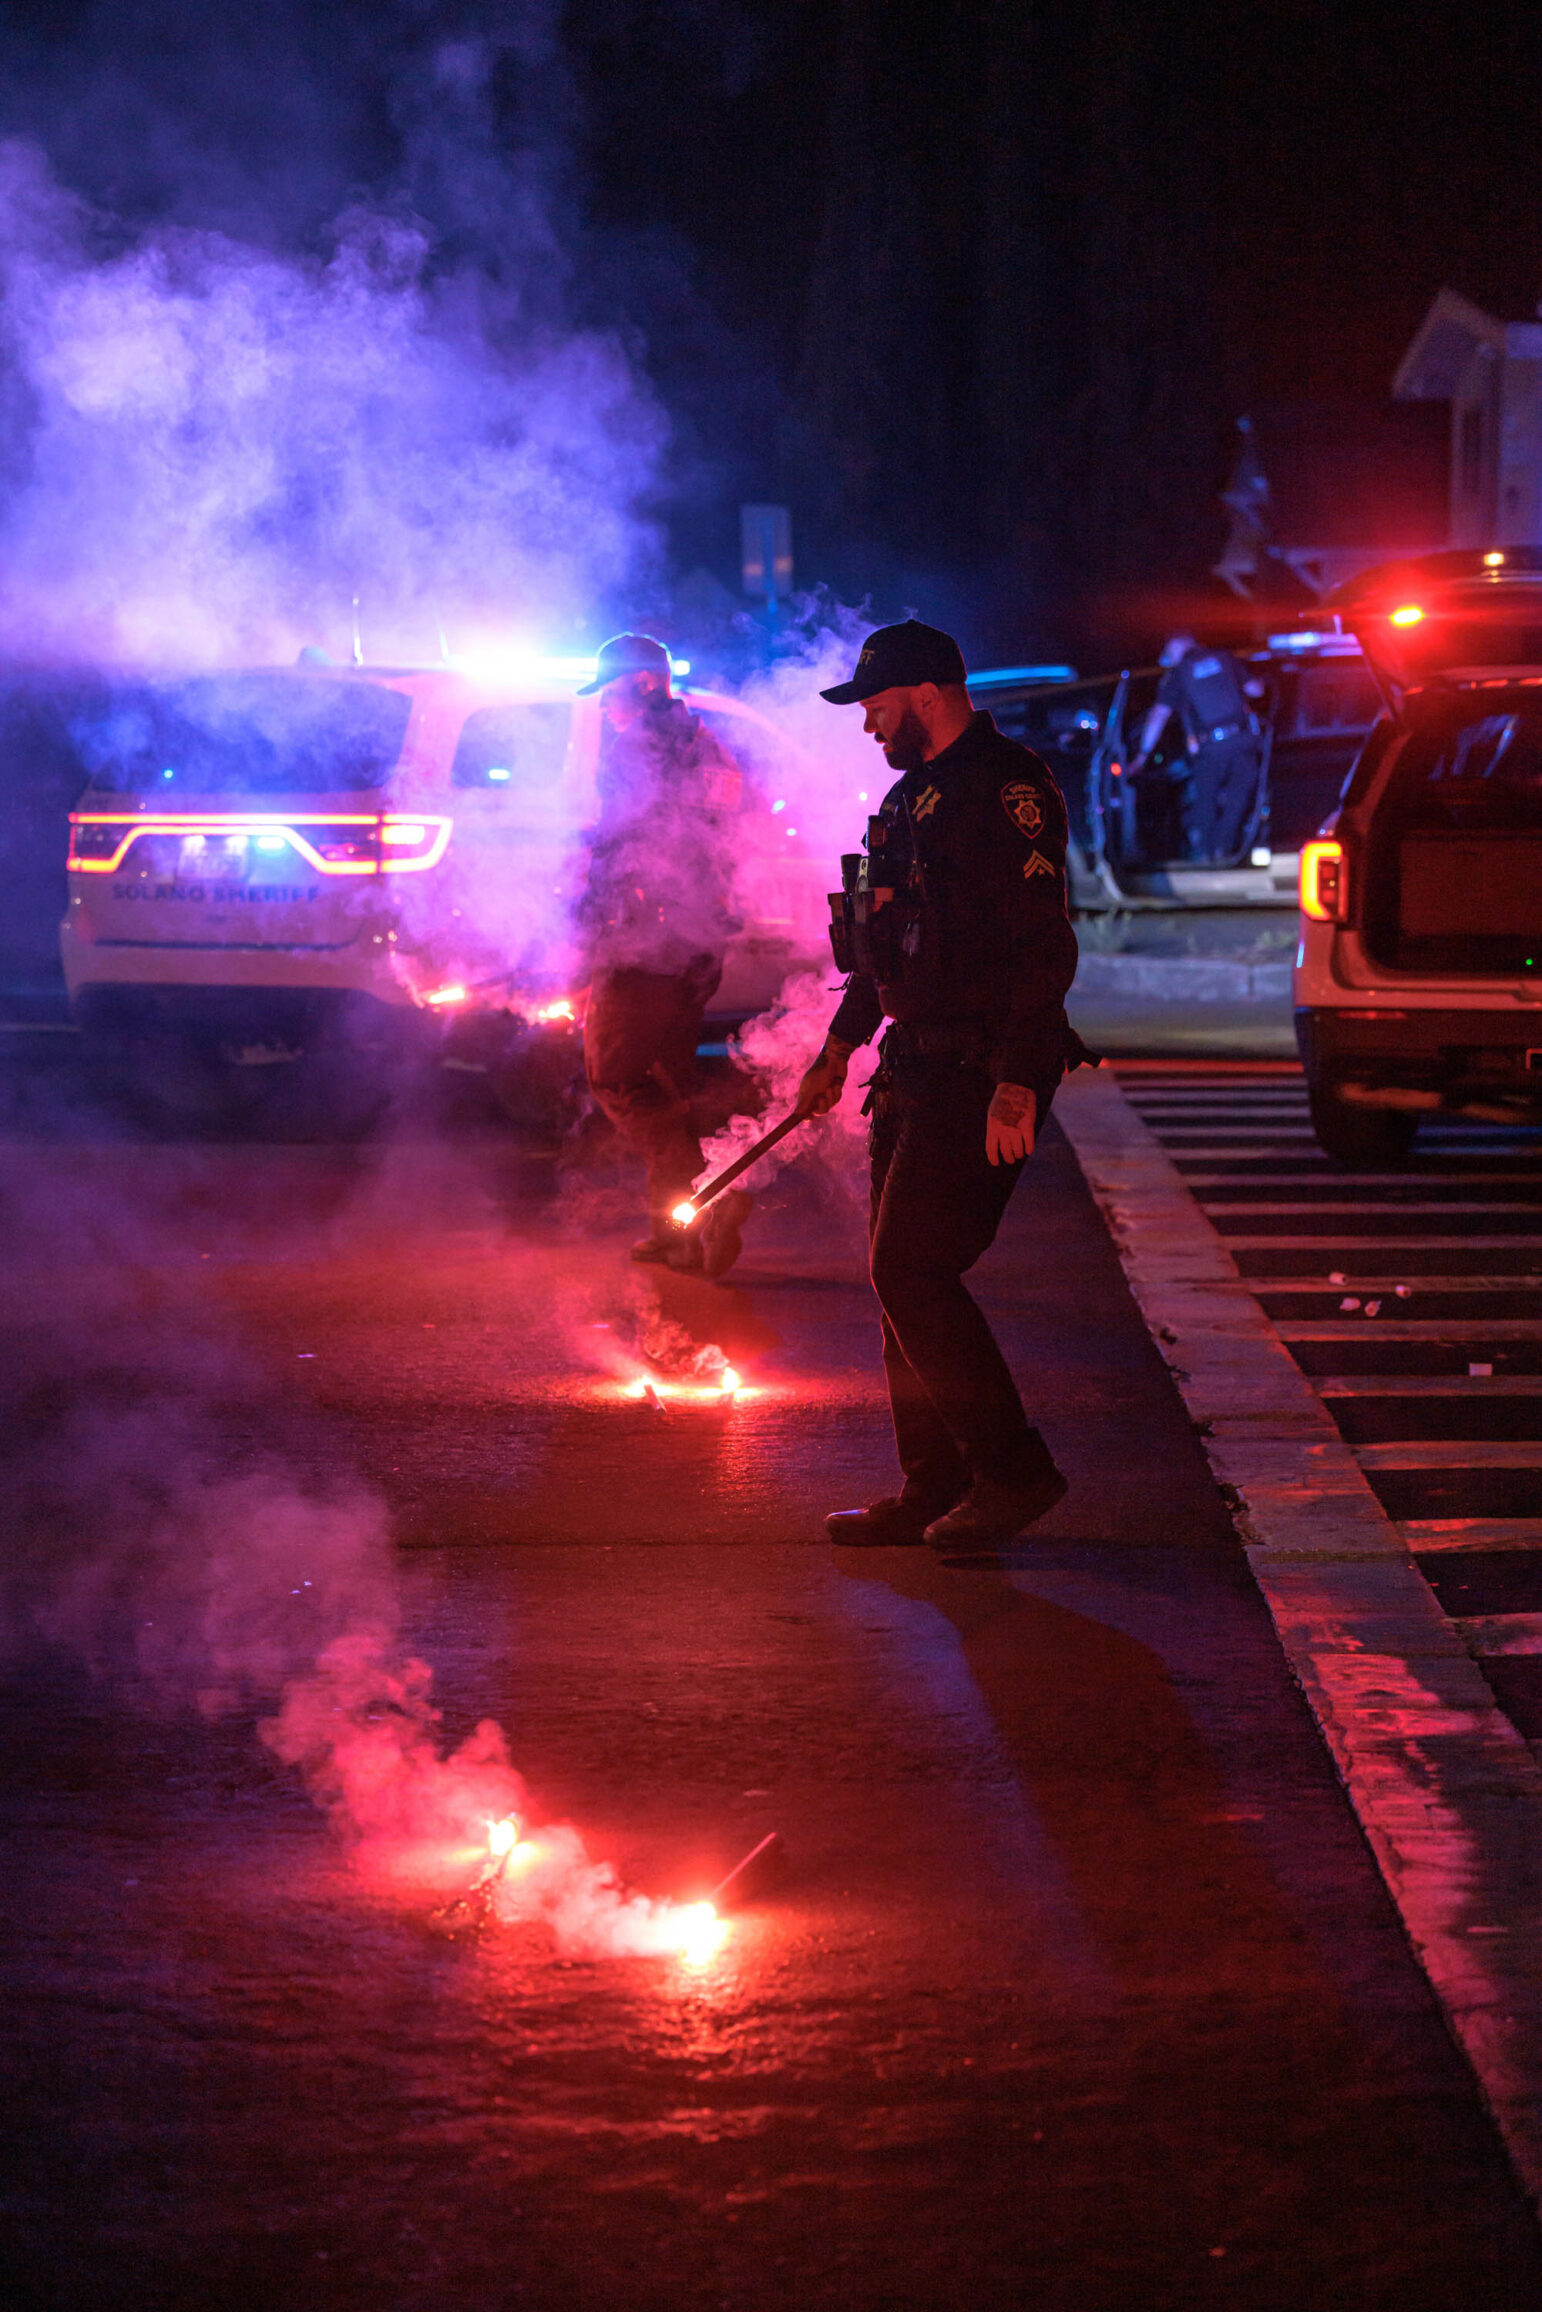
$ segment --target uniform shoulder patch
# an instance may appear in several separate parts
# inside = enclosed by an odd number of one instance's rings
[[[1001,801],[1010,820],[1030,841],[1042,831],[1045,816],[1043,802],[1038,790],[1029,782],[1015,781],[1001,790]]]

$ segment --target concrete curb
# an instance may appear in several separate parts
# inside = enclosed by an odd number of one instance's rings
[[[1292,992],[1292,967],[1289,960],[1251,965],[1218,957],[1163,957],[1129,953],[1102,954],[1083,951],[1073,993],[1083,999],[1108,998],[1151,1000],[1179,1005],[1211,1003],[1259,1003],[1289,1008]]]
[[[1317,1721],[1420,1963],[1475,2074],[1526,2192],[1542,2208],[1542,1771],[1434,1598],[1326,1410],[1242,1282],[1233,1260],[1163,1150],[1106,1072],[1071,1077],[1056,1100],[1056,1113],[1110,1229],[1138,1304],[1199,1431],[1290,1664]]]

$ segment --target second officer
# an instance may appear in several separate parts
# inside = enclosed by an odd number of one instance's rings
[[[927,1542],[950,1551],[994,1546],[1047,1512],[1067,1490],[1044,1439],[1030,1423],[1003,1355],[962,1278],[992,1242],[1064,1071],[1088,1056],[1068,1024],[1063,1004],[1076,970],[1077,944],[1066,907],[1066,807],[1047,765],[972,708],[959,646],[939,630],[912,620],[869,635],[852,679],[821,694],[834,704],[862,703],[866,727],[899,775],[869,827],[867,855],[843,860],[843,891],[832,898],[837,965],[851,975],[822,1051],[800,1086],[800,1111],[822,1114],[840,1098],[851,1054],[887,1022],[871,1099],[871,1275],[882,1313],[883,1355],[903,1484],[898,1494],[827,1518],[832,1540],[857,1545]]]
[[[706,1006],[720,981],[726,944],[736,924],[731,911],[733,861],[728,830],[741,798],[739,769],[697,716],[672,695],[669,653],[655,638],[626,632],[604,643],[592,681],[578,694],[599,693],[605,721],[598,776],[601,807],[576,923],[591,977],[584,1022],[585,1073],[595,1102],[646,1166],[649,1233],[631,1248],[636,1261],[706,1265],[715,1275],[731,1264],[748,1198],[723,1199],[711,1227],[684,1238],[669,1216],[702,1168],[702,1151],[692,1110],[697,1048]]]

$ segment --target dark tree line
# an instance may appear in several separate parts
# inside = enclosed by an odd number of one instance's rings
[[[1098,652],[1147,640],[1204,585],[1225,533],[1218,501],[1240,414],[1270,404],[1377,403],[1427,301],[1445,281],[1512,318],[1528,318],[1542,284],[1542,11],[1530,0],[1255,0],[621,0],[252,0],[232,13],[185,0],[13,0],[0,29],[0,130],[42,140],[65,179],[116,216],[213,225],[278,246],[323,246],[328,222],[354,197],[405,205],[435,229],[446,266],[480,271],[515,323],[599,322],[625,333],[676,423],[672,467],[661,505],[682,570],[699,563],[734,582],[740,500],[786,499],[795,515],[800,573],[888,611],[913,602],[957,622],[973,650]]]
[[[892,606],[923,599],[960,620],[981,650],[1110,649],[1146,640],[1203,593],[1225,532],[1217,497],[1233,457],[1235,417],[1260,404],[1335,399],[1374,408],[1428,299],[1445,279],[1521,318],[1542,286],[1542,11],[1501,0],[1479,17],[1445,0],[1414,12],[1385,0],[1282,0],[1245,10],[1211,1],[845,0],[662,8],[613,0],[567,14],[586,68],[597,213],[637,223],[639,172],[608,141],[615,120],[651,122],[653,215],[674,220],[681,298],[724,326],[699,406],[657,304],[648,329],[659,372],[697,447],[704,516],[678,515],[681,542],[706,541],[737,496],[778,496],[794,505],[802,571]],[[721,388],[741,360],[760,373],[736,395]],[[658,129],[674,121],[673,158],[661,158]]]

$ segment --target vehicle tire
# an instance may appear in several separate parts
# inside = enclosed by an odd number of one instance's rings
[[[581,1040],[571,1031],[517,1030],[489,1054],[487,1084],[491,1095],[506,1119],[521,1127],[560,1136],[569,1131],[582,1105],[585,1088]]]
[[[1349,1167],[1361,1169],[1397,1168],[1407,1160],[1417,1132],[1418,1115],[1404,1111],[1363,1107],[1344,1102],[1332,1085],[1310,1077],[1308,1081],[1310,1116],[1315,1137],[1326,1154]]]

